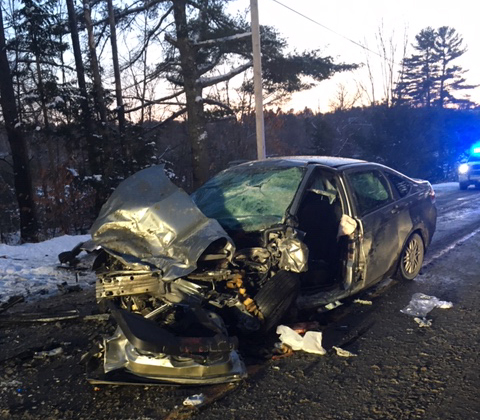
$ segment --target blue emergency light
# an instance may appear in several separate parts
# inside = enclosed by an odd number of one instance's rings
[[[480,156],[480,142],[478,142],[473,145],[472,144],[471,151],[471,155]]]

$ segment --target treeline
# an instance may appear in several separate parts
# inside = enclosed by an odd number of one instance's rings
[[[299,113],[265,112],[267,156],[298,155],[330,155],[351,157],[379,162],[400,170],[410,176],[428,179],[432,182],[455,181],[457,163],[464,157],[470,146],[480,138],[480,111],[442,108],[417,108],[377,106],[317,114],[307,109]],[[61,234],[75,234],[86,233],[97,215],[96,201],[96,189],[105,182],[102,178],[89,176],[85,170],[86,160],[80,139],[73,140],[70,130],[46,137],[35,132],[29,137],[30,153],[34,158],[32,166],[41,239]],[[164,163],[173,182],[188,191],[192,191],[191,162],[186,123],[173,121],[159,129],[148,131],[148,126],[141,135],[124,138],[124,146],[130,150],[130,159],[124,162],[123,172],[126,176],[152,164]],[[207,124],[209,139],[208,154],[215,157],[208,168],[209,176],[238,161],[255,159],[256,155],[254,115],[246,115],[239,121],[229,120]],[[2,242],[14,242],[19,228],[18,210],[14,199],[13,178],[9,165],[4,161],[0,166],[0,238]],[[120,177],[110,184],[114,187],[124,177]],[[111,146],[120,148],[120,139]]]

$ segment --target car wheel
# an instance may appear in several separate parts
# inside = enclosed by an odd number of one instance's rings
[[[282,318],[297,298],[300,285],[299,274],[281,270],[270,279],[269,279],[256,295],[253,299],[264,318],[263,332],[267,332],[280,323]]]
[[[402,280],[413,280],[420,272],[423,262],[425,249],[423,241],[420,235],[414,232],[409,238],[401,254],[398,269],[395,277]]]
[[[466,190],[468,188],[469,184],[465,182],[459,182],[459,186],[460,190]]]

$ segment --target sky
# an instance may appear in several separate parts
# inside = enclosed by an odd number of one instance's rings
[[[290,47],[299,50],[320,49],[322,54],[333,57],[336,62],[355,63],[365,63],[368,55],[376,83],[375,89],[379,95],[383,90],[381,65],[384,60],[374,53],[366,51],[354,43],[367,45],[371,51],[377,52],[376,35],[381,27],[385,39],[392,38],[397,50],[394,62],[399,63],[403,56],[404,37],[408,38],[407,56],[413,52],[412,44],[420,31],[429,26],[436,28],[443,26],[453,27],[461,35],[468,51],[455,62],[469,72],[465,76],[469,84],[480,84],[480,25],[478,21],[478,14],[474,9],[475,0],[458,0],[454,2],[443,0],[405,0],[401,1],[367,0],[360,1],[356,0],[258,0],[260,24],[274,26],[287,40]],[[295,94],[285,108],[299,110],[308,107],[315,111],[326,112],[339,89],[339,84],[343,84],[351,95],[355,95],[358,83],[369,84],[369,79],[366,67],[355,71],[339,74],[308,92]],[[472,100],[480,103],[480,87],[469,91]],[[239,0],[236,5],[241,10],[247,10],[251,0]],[[294,11],[307,16],[302,17]]]

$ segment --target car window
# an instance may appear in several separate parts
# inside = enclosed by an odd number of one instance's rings
[[[357,203],[360,214],[364,215],[373,211],[392,201],[392,198],[386,180],[379,171],[375,170],[368,170],[370,171],[354,172],[348,175]]]
[[[260,230],[281,222],[296,193],[304,174],[304,167],[249,166],[241,165],[222,172],[210,180],[192,194],[193,201],[207,217],[215,218],[224,228],[234,230],[253,231]]]
[[[390,172],[385,172],[385,174],[387,178],[394,187],[395,189],[398,193],[401,198],[402,198],[408,195],[412,187],[412,185],[410,181],[400,176],[394,174]]]

